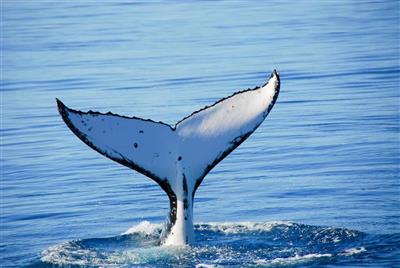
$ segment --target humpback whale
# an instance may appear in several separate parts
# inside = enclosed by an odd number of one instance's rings
[[[197,111],[179,121],[173,126],[164,123],[142,118],[117,115],[110,112],[104,113],[90,111],[84,112],[68,108],[57,98],[58,110],[65,123],[77,137],[97,152],[154,180],[168,195],[170,207],[169,216],[161,237],[161,243],[165,245],[186,245],[194,242],[193,219],[193,202],[196,191],[207,174],[224,158],[252,134],[268,115],[277,99],[280,87],[280,79],[278,73],[274,70],[266,83],[262,86],[237,92]]]

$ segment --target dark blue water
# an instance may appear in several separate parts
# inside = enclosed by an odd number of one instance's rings
[[[0,261],[3,267],[27,266],[180,267],[308,266],[345,267],[400,267],[400,135],[399,1],[300,1],[284,2],[200,1],[92,2],[64,1],[2,1],[1,140],[1,224]],[[274,67],[281,73],[281,94],[269,117],[253,135],[209,174],[197,192],[195,200],[196,244],[189,248],[158,248],[158,235],[168,210],[167,197],[154,182],[101,156],[79,141],[65,126],[56,110],[55,96],[76,109],[118,113],[174,123],[191,112],[239,90],[263,84]]]

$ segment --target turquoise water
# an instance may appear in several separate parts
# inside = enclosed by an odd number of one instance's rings
[[[392,267],[400,266],[399,98],[399,4],[395,1],[376,2],[366,1],[300,1],[293,2],[219,1],[82,2],[74,1],[2,1],[1,166],[1,223],[0,262],[4,267],[27,266],[37,267],[46,266],[228,267],[261,266]],[[197,191],[194,207],[196,243],[192,248],[161,248],[156,246],[158,234],[168,212],[167,197],[155,182],[99,155],[73,136],[57,113],[55,98],[59,98],[71,108],[115,113],[159,120],[172,124],[188,114],[236,91],[263,84],[274,67],[281,73],[281,94],[271,114],[254,134],[210,173]]]

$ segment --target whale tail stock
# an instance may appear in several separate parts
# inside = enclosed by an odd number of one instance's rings
[[[213,104],[191,114],[181,120],[173,126],[151,120],[117,115],[110,112],[105,114],[91,111],[85,112],[70,109],[57,99],[58,110],[67,126],[85,143],[96,151],[113,160],[145,175],[157,182],[168,195],[170,203],[169,220],[162,239],[164,245],[181,245],[189,244],[194,241],[193,226],[193,199],[197,189],[209,171],[253,133],[264,120],[272,108],[279,94],[280,84],[279,74],[274,70],[267,83],[262,86],[238,92]]]

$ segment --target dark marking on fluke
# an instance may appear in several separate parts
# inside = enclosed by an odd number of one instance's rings
[[[183,174],[183,179],[182,184],[184,197],[183,201],[184,205],[184,209],[187,210],[188,208],[188,189],[187,182],[185,174]]]
[[[170,185],[167,180],[166,178],[163,182],[163,185],[160,185],[162,189],[166,192],[169,199],[170,207],[169,216],[168,221],[165,227],[163,237],[162,236],[161,241],[162,243],[164,239],[166,239],[172,228],[175,224],[176,223],[177,205],[177,198]]]

